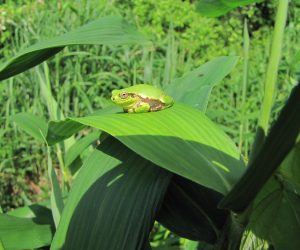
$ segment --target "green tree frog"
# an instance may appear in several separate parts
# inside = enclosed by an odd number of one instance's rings
[[[144,84],[138,84],[130,87],[118,90],[113,90],[111,100],[116,104],[122,107],[125,112],[131,113],[135,113],[152,112],[161,110],[172,106],[174,102],[173,98],[167,95],[160,89],[150,85]]]

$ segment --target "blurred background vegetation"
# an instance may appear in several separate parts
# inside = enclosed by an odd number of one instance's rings
[[[2,64],[21,49],[40,41],[64,33],[100,17],[108,15],[119,15],[124,17],[127,21],[136,25],[138,29],[153,41],[153,45],[148,47],[70,46],[45,63],[6,81],[0,85],[0,202],[1,208],[5,211],[49,197],[49,189],[47,173],[46,151],[45,147],[20,130],[8,118],[20,112],[29,112],[42,117],[46,120],[53,119],[41,87],[41,83],[51,86],[51,93],[65,116],[83,116],[109,104],[107,100],[112,89],[119,88],[138,83],[148,83],[160,86],[168,83],[175,77],[180,77],[185,73],[218,56],[231,55],[240,56],[240,60],[234,71],[220,84],[213,90],[207,111],[207,115],[221,126],[242,150],[243,154],[247,157],[249,146],[252,142],[263,93],[263,84],[269,52],[270,42],[274,22],[276,1],[267,1],[237,9],[219,18],[209,18],[200,16],[195,10],[195,1],[165,0],[60,0],[56,1],[30,0],[0,0],[0,56]],[[300,74],[300,1],[291,1],[284,43],[283,56],[279,72],[278,89],[275,102],[275,114],[279,111]],[[243,30],[246,19],[250,37],[248,85],[243,88]],[[246,124],[246,132],[241,136],[240,123]],[[246,94],[246,100],[242,101],[243,90]],[[164,237],[156,233],[156,237]]]

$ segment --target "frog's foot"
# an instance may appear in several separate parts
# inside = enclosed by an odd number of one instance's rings
[[[125,108],[127,109],[123,108],[123,111],[126,113],[134,113],[135,112],[134,108]]]

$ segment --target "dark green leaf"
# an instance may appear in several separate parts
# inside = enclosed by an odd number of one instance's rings
[[[280,171],[285,179],[291,182],[299,194],[300,194],[300,146],[300,142],[298,142],[288,155],[283,162],[281,166]]]
[[[170,230],[182,237],[187,238],[192,240],[203,241],[210,243],[215,243],[217,236],[224,225],[228,215],[227,211],[218,209],[217,206],[222,197],[222,195],[179,176],[174,175],[169,186],[163,203],[158,215],[157,220]]]
[[[65,46],[81,44],[94,44],[117,45],[145,43],[146,39],[140,35],[138,33],[134,28],[119,17],[103,17],[103,18],[85,25],[75,30],[54,38],[46,40],[30,47],[22,51],[6,63],[0,66],[0,80],[3,80],[12,76],[20,73],[44,61],[62,50]]]
[[[206,63],[200,67],[195,70],[191,71],[179,78],[173,80],[171,84],[166,86],[165,91],[177,101],[187,104],[199,109],[204,112],[205,112],[207,105],[209,96],[212,89],[215,85],[221,81],[224,77],[230,73],[235,66],[239,58],[235,56],[228,56],[226,57],[219,57],[212,60]]]
[[[142,249],[148,241],[148,237],[154,222],[154,217],[162,199],[170,179],[171,174],[140,157],[113,138],[108,136],[101,144],[99,150],[95,150],[90,157],[86,160],[77,177],[72,188],[63,213],[58,229],[51,247],[51,249],[109,249],[113,250]]]
[[[300,231],[300,197],[288,189],[282,186],[275,179],[271,179],[266,185],[255,201],[255,202],[248,227],[259,237],[267,240],[277,249],[283,249],[296,250],[300,248],[300,237],[299,239]]]

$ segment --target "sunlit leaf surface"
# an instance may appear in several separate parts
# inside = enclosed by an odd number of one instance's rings
[[[202,185],[213,189],[223,194],[228,192],[244,171],[244,164],[240,157],[239,153],[233,142],[212,122],[201,112],[191,107],[177,103],[170,108],[157,112],[133,114],[123,113],[96,115],[79,118],[56,123],[50,123],[50,129],[51,133],[48,137],[55,137],[55,134],[62,134],[60,130],[67,131],[67,123],[75,130],[83,126],[90,126],[102,130],[115,137],[128,147],[143,157],[162,167],[175,173],[181,175]]]

